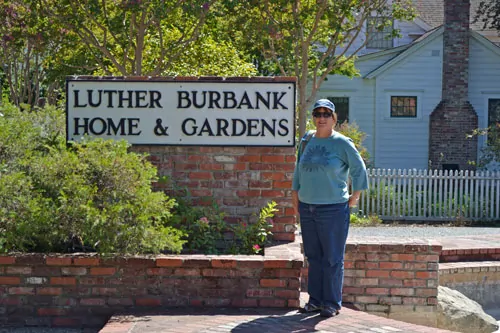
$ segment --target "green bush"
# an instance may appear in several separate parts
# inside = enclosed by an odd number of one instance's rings
[[[173,211],[173,216],[168,222],[169,225],[182,231],[185,235],[186,244],[184,246],[184,251],[188,253],[221,254],[262,254],[265,246],[269,244],[273,222],[274,213],[277,211],[275,202],[271,202],[261,209],[256,222],[247,224],[243,222],[232,224],[225,221],[225,215],[213,201],[210,206],[202,207],[197,207],[193,206],[189,197],[184,198],[176,198],[178,204]]]
[[[273,200],[260,210],[258,218],[256,222],[247,225],[246,223],[240,223],[234,226],[233,230],[236,242],[232,242],[229,252],[234,254],[242,252],[248,254],[254,253],[255,254],[260,253],[269,241],[269,237],[272,235],[271,230],[273,226],[273,221],[274,213],[279,210],[275,209],[277,205]]]
[[[34,250],[38,248],[50,249],[52,246],[50,239],[53,235],[50,220],[50,215],[47,208],[50,202],[35,191],[30,179],[23,172],[15,172],[7,174],[3,171],[0,175],[0,252],[13,251]]]
[[[374,226],[382,223],[382,220],[376,215],[366,215],[361,211],[356,212],[358,213],[351,213],[350,216],[350,224],[357,227],[364,226]]]
[[[226,223],[224,214],[216,204],[206,207],[194,207],[188,198],[173,199],[160,192],[153,192],[151,184],[158,180],[155,167],[147,161],[145,156],[129,152],[129,145],[124,141],[85,140],[81,143],[66,143],[64,135],[65,118],[62,111],[50,106],[36,111],[22,111],[12,106],[2,106],[0,110],[0,207],[0,252],[75,252],[86,251],[104,253],[193,253],[216,254],[220,253],[241,254],[261,254],[270,240],[273,216],[276,211],[276,203],[272,202],[262,208],[254,223]]]
[[[224,220],[225,214],[221,212],[214,201],[211,206],[201,207],[193,206],[190,198],[188,196],[181,198],[175,198],[177,203],[172,212],[172,218],[168,220],[167,224],[182,231],[186,242],[182,250],[187,253],[192,253],[215,254],[219,253],[220,249],[225,247],[224,243],[224,233],[230,232],[227,224]]]
[[[181,252],[183,234],[174,228],[165,226],[171,215],[170,211],[176,202],[161,192],[152,192],[151,183],[156,180],[156,169],[143,156],[128,152],[128,144],[123,141],[92,140],[66,145],[64,135],[64,116],[62,111],[49,107],[32,112],[22,111],[10,106],[0,108],[0,162],[0,251],[35,251],[39,252],[96,251],[103,253],[157,253],[165,249],[174,252]]]

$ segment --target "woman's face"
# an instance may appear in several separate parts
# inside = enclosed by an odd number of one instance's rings
[[[322,107],[318,107],[320,108],[317,108],[312,112],[314,123],[317,129],[326,128],[330,129],[334,127],[336,121],[335,120],[335,114],[329,109]]]

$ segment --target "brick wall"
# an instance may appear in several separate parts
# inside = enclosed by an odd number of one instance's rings
[[[358,309],[386,317],[413,323],[436,327],[437,296],[439,257],[442,248],[441,244],[425,241],[421,242],[413,240],[396,240],[392,241],[385,238],[383,240],[365,241],[358,242],[354,239],[349,239],[346,248],[344,274],[343,302],[350,304]],[[307,268],[303,268],[303,289],[306,289]]]
[[[227,218],[231,223],[242,219],[252,223],[252,215],[256,213],[270,201],[277,201],[279,210],[275,215],[274,221],[273,236],[275,240],[294,241],[296,219],[293,211],[291,199],[291,184],[295,162],[295,147],[248,147],[166,146],[134,146],[133,150],[137,152],[145,152],[149,154],[151,162],[157,167],[160,176],[168,176],[177,187],[186,188],[194,199],[194,204],[202,206],[210,203],[207,198],[215,199],[220,207],[227,214]],[[182,191],[177,193],[170,187],[163,183],[157,183],[155,188],[171,194],[185,195]]]
[[[465,261],[463,262],[484,261],[500,261],[500,248],[496,247],[489,247],[484,244],[482,248],[462,249],[446,249],[441,252],[439,262],[443,263],[458,262]]]
[[[0,256],[0,326],[12,325],[23,326],[102,327],[108,318],[117,311],[136,310],[150,310],[156,307],[191,306],[226,307],[298,307],[300,294],[300,272],[303,262],[300,250],[285,244],[266,249],[265,256],[196,256],[120,257],[105,258],[94,255],[31,255],[27,254]]]
[[[358,309],[399,320],[431,326],[435,326],[437,303],[437,297],[439,258],[442,246],[437,243],[423,242],[412,240],[396,240],[392,242],[385,241],[359,244],[353,242],[349,243],[346,248],[344,298],[346,302],[352,302]]]

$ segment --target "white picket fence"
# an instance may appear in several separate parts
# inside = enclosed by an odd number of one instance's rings
[[[478,171],[451,171],[433,170],[369,169],[369,190],[364,192],[360,199],[359,208],[365,215],[374,214],[385,220],[418,220],[422,221],[463,220],[479,220],[483,221],[500,220],[500,172]]]

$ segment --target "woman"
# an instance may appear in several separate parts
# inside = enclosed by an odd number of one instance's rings
[[[292,195],[295,212],[300,215],[300,222],[305,256],[307,257],[309,265],[309,278],[308,285],[309,301],[300,312],[312,312],[321,311],[320,316],[331,317],[338,314],[342,304],[342,291],[344,268],[344,254],[350,219],[350,207],[356,206],[362,191],[368,188],[368,179],[365,165],[352,140],[333,130],[337,121],[334,104],[326,99],[320,99],[314,105],[312,114],[316,128],[315,133],[302,139],[293,178]],[[348,179],[350,175],[352,186],[352,194],[348,193]],[[305,149],[301,150],[306,143]]]

